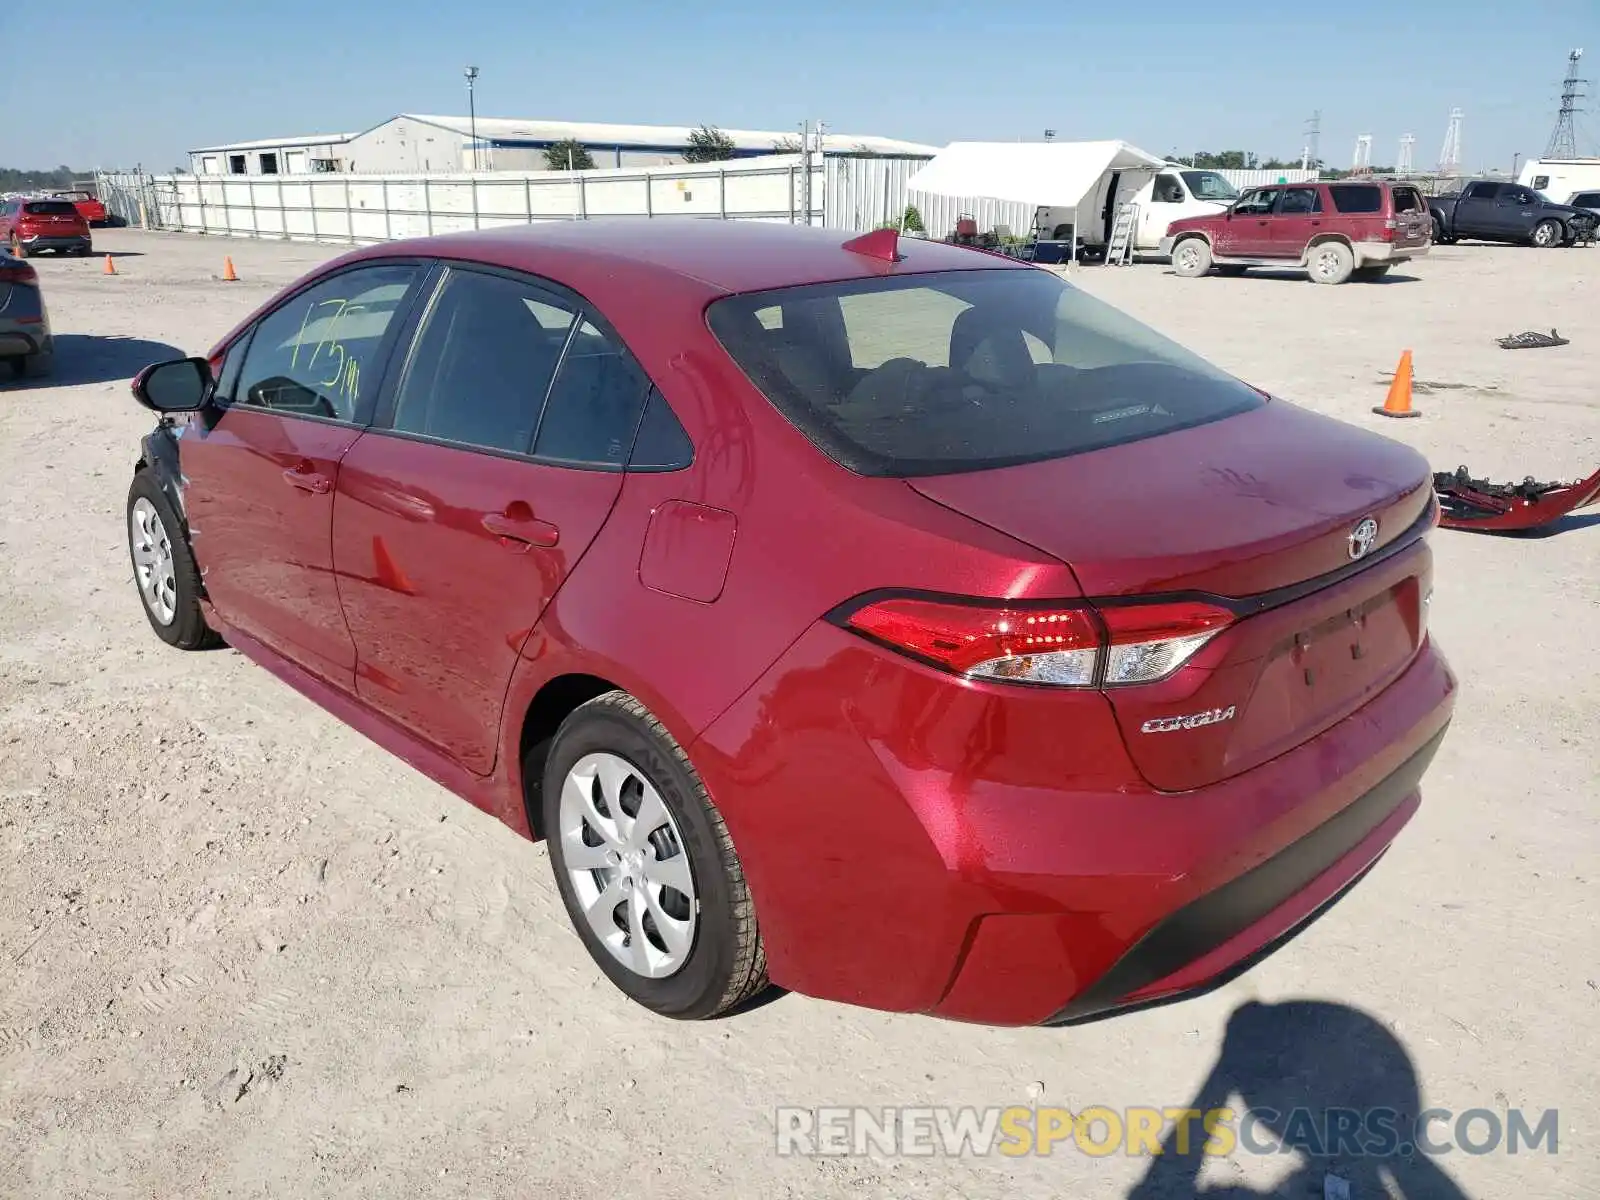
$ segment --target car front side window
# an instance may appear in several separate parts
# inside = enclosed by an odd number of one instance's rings
[[[387,335],[406,302],[421,270],[410,263],[358,268],[322,281],[296,295],[257,324],[232,394],[220,397],[236,406],[355,424],[369,408],[381,374]]]

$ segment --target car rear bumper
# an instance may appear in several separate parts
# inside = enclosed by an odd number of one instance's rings
[[[20,242],[28,251],[51,250],[77,250],[88,251],[92,249],[92,238],[87,235],[54,236],[35,235],[31,237],[23,237]]]
[[[1398,264],[1412,259],[1426,256],[1430,247],[1427,243],[1412,245],[1381,242],[1356,242],[1354,248],[1358,265],[1379,264]]]
[[[724,815],[751,884],[775,982],[799,992],[876,1007],[1007,1026],[1079,1020],[1203,988],[1303,925],[1379,857],[1418,806],[1417,783],[1451,716],[1456,681],[1430,639],[1399,678],[1350,717],[1286,754],[1217,785],[1169,794],[1138,784],[1104,697],[967,688],[828,626],[818,626],[694,744],[690,753]]]

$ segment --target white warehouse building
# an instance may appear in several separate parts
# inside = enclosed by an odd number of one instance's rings
[[[656,166],[683,162],[693,128],[676,126],[627,125],[479,117],[401,114],[360,133],[263,139],[191,150],[191,171],[198,175],[264,175],[328,173],[401,173],[456,172],[473,169],[535,171],[548,169],[546,150],[571,139],[587,149],[596,167]],[[938,147],[882,137],[824,133],[821,146],[825,154],[868,154],[899,157],[932,157]],[[734,158],[749,158],[800,149],[798,131],[720,130],[734,145]]]

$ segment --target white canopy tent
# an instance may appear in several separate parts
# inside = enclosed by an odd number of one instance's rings
[[[1073,259],[1077,257],[1080,205],[1093,194],[1097,194],[1106,178],[1114,172],[1132,172],[1140,174],[1139,186],[1164,164],[1164,160],[1121,141],[1031,143],[955,142],[946,147],[906,182],[908,190],[949,196],[980,197],[1074,210]]]

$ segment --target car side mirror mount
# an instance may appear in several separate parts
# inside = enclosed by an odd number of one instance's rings
[[[198,411],[209,402],[213,384],[209,362],[203,358],[186,358],[152,365],[143,369],[133,380],[132,387],[135,398],[145,407],[160,414]]]

